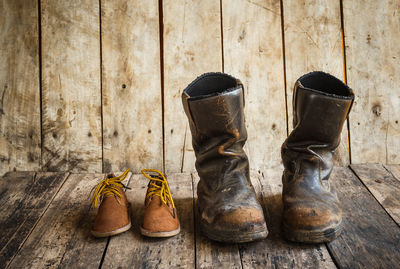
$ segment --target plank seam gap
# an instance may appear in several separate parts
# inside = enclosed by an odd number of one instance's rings
[[[242,249],[239,244],[235,244],[238,250],[239,254],[241,267],[242,269],[244,268],[243,263],[243,256]]]
[[[102,66],[103,62],[102,51],[102,17],[101,0],[99,0],[99,41],[100,51],[99,49],[100,57],[100,104],[101,110],[100,108],[101,118],[101,154],[102,166],[101,170],[103,174],[105,172],[104,165],[104,127],[103,106],[103,70]]]
[[[222,58],[221,56],[222,64],[222,71],[224,74],[224,47],[223,30],[223,15],[222,4],[222,0],[220,0],[220,21],[221,41],[221,50]]]
[[[325,246],[331,258],[331,259],[336,267],[337,268],[341,268],[338,262],[335,258],[335,256],[331,250],[329,246],[330,245],[329,243],[325,243]]]
[[[106,255],[106,252],[108,248],[110,241],[111,236],[110,235],[107,239],[107,242],[102,255],[99,266],[98,268],[101,269],[103,265],[104,260]]]
[[[42,87],[43,87],[42,80],[42,37],[41,27],[42,29],[41,20],[41,0],[38,0],[38,50],[39,78],[39,88],[40,110],[40,155],[39,166],[39,170],[42,170],[43,158],[44,137],[43,126],[43,107],[42,102],[43,98]]]
[[[346,53],[345,38],[344,21],[343,4],[343,0],[339,0],[340,8],[341,31],[342,41],[342,47],[343,65],[343,69],[344,81],[347,86],[347,70]],[[348,143],[348,147],[349,163],[352,164],[351,144],[350,125],[350,119],[348,115],[346,122],[347,128]]]
[[[283,0],[280,0],[281,21],[281,34],[282,48],[283,74],[284,90],[285,106],[286,126],[286,131],[287,137],[289,134],[289,120],[288,116],[289,114],[288,109],[287,90],[287,83],[286,64],[286,57],[285,42],[284,23],[284,15]]]
[[[359,176],[358,176],[356,171],[349,165],[349,168],[353,173],[356,177],[367,190],[374,199],[379,205],[386,213],[395,224],[400,227],[400,223],[397,223],[396,221],[386,209],[377,199],[375,196],[368,187]],[[381,165],[384,167],[382,164]]]
[[[186,124],[185,126],[184,139],[182,153],[181,169],[181,173],[183,173],[184,162],[185,154],[186,143],[187,127],[188,125]]]
[[[383,164],[384,169],[389,173],[393,176],[392,177],[396,178],[395,179],[400,181],[400,178],[398,178],[392,173],[393,172],[389,170],[386,166],[388,164],[384,165]]]
[[[24,219],[24,220],[21,224],[14,232],[11,237],[9,237],[8,241],[0,248],[0,252],[3,252],[7,247],[13,240],[13,239],[23,225],[26,221],[26,219]],[[34,184],[36,184],[37,174],[36,172],[35,172],[32,177],[33,180],[31,185],[29,186],[29,190],[24,189],[26,193],[30,193],[32,190]],[[12,260],[10,260],[9,262],[10,264]],[[17,253],[13,254],[16,255]],[[19,250],[18,248],[17,252]]]
[[[11,265],[13,261],[25,244],[27,240],[35,229],[37,225],[45,214],[52,203],[54,199],[62,188],[69,177],[70,175],[70,173],[66,173],[64,176],[64,180],[58,189],[55,193],[51,198],[49,203],[43,211],[42,213],[32,227],[29,232],[21,243],[18,249],[6,267],[6,269]],[[37,173],[35,173],[35,178],[37,175]]]
[[[256,177],[258,183],[260,187],[260,196],[261,204],[263,211],[264,217],[265,215],[268,219],[270,214],[267,210],[267,207],[265,203],[264,190],[264,186],[261,181],[260,178],[261,176],[265,181],[264,172],[259,170],[258,169],[258,174],[257,179]]]
[[[162,126],[162,167],[164,174],[165,172],[165,139],[165,106],[164,101],[165,103],[164,92],[164,44],[163,40],[164,36],[163,29],[163,0],[159,0],[158,2],[159,16],[159,34],[160,56],[160,72],[161,94]]]
[[[193,232],[194,238],[194,263],[196,269],[197,267],[197,254],[196,237],[197,232],[196,215],[196,208],[195,197],[194,178],[193,173],[190,173],[192,182],[192,194],[193,212],[193,222],[194,234]]]

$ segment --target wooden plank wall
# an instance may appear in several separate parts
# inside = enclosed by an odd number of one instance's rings
[[[180,95],[185,86],[202,73],[212,71],[223,71],[238,77],[245,84],[246,106],[246,119],[249,138],[246,147],[252,169],[264,170],[280,165],[280,146],[292,128],[292,88],[295,80],[304,73],[315,70],[326,71],[348,82],[357,95],[353,110],[342,134],[342,142],[335,156],[336,164],[379,162],[385,164],[400,163],[400,49],[400,9],[398,1],[324,0],[303,0],[299,1],[279,0],[211,0],[93,1],[61,1],[49,0],[27,1],[0,0],[0,175],[12,170],[33,170],[87,172],[106,172],[130,167],[134,173],[145,167],[164,169],[168,172],[189,172],[194,170],[194,159],[190,132],[182,107]]]

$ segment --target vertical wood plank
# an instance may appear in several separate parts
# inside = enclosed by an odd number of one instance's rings
[[[139,172],[144,167],[149,167],[161,170],[163,161],[162,136],[162,116],[160,62],[158,0],[145,1],[102,1],[101,7],[102,55],[102,85],[104,153],[104,172],[125,170],[128,166],[135,172]]]
[[[286,137],[285,101],[283,69],[283,61],[281,33],[280,0],[256,1],[235,0],[231,1],[222,0],[224,51],[224,71],[240,79],[244,85],[246,102],[246,125],[248,133],[247,151],[252,169],[261,170],[279,165],[280,161],[280,145]]]
[[[196,230],[195,231],[196,241],[195,239],[196,249],[196,268],[200,268],[204,269],[209,268],[242,268],[240,255],[239,251],[238,244],[225,244],[216,242],[209,239],[202,234],[200,229],[199,224],[195,223]],[[192,173],[193,187],[193,194],[195,203],[194,212],[195,216],[195,220],[198,219],[197,198],[197,185],[200,179],[197,173]]]
[[[107,238],[97,239],[90,234],[90,230],[95,216],[95,210],[90,210],[90,194],[93,187],[105,176],[101,174],[72,174],[68,178],[46,212],[36,226],[26,241],[21,249],[12,261],[8,268],[98,268],[107,242]],[[126,178],[129,180],[130,176]]]
[[[371,194],[362,184],[349,168],[346,167],[342,168],[334,168],[330,179],[338,194],[339,199],[342,203],[343,215],[343,230],[340,236],[332,242],[327,244],[331,254],[334,258],[340,268],[396,268],[400,263],[400,250],[399,246],[400,236],[400,228],[384,210]]]
[[[193,80],[202,73],[216,71],[222,71],[221,34],[220,23],[220,2],[217,0],[206,0],[202,1],[186,0],[163,0],[164,44],[164,104],[165,153],[165,165],[167,171],[176,172],[186,172],[193,171],[195,159],[191,139],[191,135],[187,119],[182,108],[181,94],[184,88]]]
[[[0,268],[5,268],[15,255],[29,234],[49,205],[67,177],[67,173],[47,173],[23,172],[12,172],[6,174],[0,181]]]
[[[240,246],[243,268],[336,268],[336,267],[329,254],[325,245],[321,244],[306,244],[294,243],[284,240],[280,229],[283,209],[282,200],[282,185],[281,180],[282,172],[282,168],[275,168],[266,170],[260,173],[252,173],[252,182],[258,195],[263,204],[266,211],[265,215],[269,232],[267,239],[257,242],[243,244]]]
[[[400,163],[400,45],[400,5],[398,1],[372,1],[352,0],[343,0],[344,27],[345,33],[347,74],[348,85],[354,89],[356,97],[350,121],[352,157],[353,163],[376,163],[393,164]]]
[[[133,226],[130,230],[118,236],[111,238],[106,253],[103,264],[103,268],[195,268],[194,257],[193,201],[192,183],[190,174],[172,174],[168,176],[168,179],[171,191],[176,206],[181,227],[181,232],[176,236],[169,238],[151,238],[145,237],[140,234],[140,227],[142,223],[145,208],[144,203],[148,182],[146,178],[140,174],[132,177],[129,186],[131,189],[126,192],[127,198],[131,205]]]
[[[329,73],[340,79],[344,80],[344,71],[342,45],[341,20],[340,1],[320,0],[305,0],[297,1],[283,0],[283,4],[285,45],[285,60],[287,88],[288,117],[289,133],[293,128],[293,106],[292,102],[293,88],[295,81],[301,76],[309,72],[319,70]],[[341,142],[335,153],[334,158],[337,164],[342,165],[349,163],[349,156],[347,127],[345,124],[341,137]]]
[[[100,73],[99,8],[99,1],[95,0],[85,1],[74,0],[70,1],[42,0],[41,4],[42,26],[42,82],[43,88],[42,92],[43,146],[43,169],[50,171],[70,171],[75,172],[82,171],[97,172],[101,171],[102,156]]]
[[[364,164],[356,165],[352,164],[351,168],[369,190],[376,199],[385,209],[396,222],[400,227],[400,182],[388,171],[380,164]]]
[[[38,44],[39,39],[38,32],[38,6],[37,1],[24,1],[2,0],[0,4],[0,176],[8,171],[17,170],[38,170],[41,156],[40,121],[40,94]]]

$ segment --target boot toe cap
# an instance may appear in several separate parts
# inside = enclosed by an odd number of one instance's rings
[[[264,217],[262,210],[255,208],[239,208],[232,211],[218,214],[211,222],[202,214],[200,222],[200,226],[203,233],[204,234],[211,239],[219,242],[236,243],[249,242],[266,238],[268,233]]]
[[[240,208],[228,213],[221,214],[217,217],[215,222],[221,225],[235,227],[244,229],[251,228],[252,226],[265,224],[264,216],[262,211],[257,208]]]
[[[322,230],[326,229],[330,227],[334,227],[341,223],[342,213],[340,207],[336,205],[333,205],[329,207],[325,206],[314,206],[312,207],[308,206],[294,205],[284,211],[283,221],[286,227],[296,230]]]

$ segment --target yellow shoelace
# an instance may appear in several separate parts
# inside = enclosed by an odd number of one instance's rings
[[[117,187],[123,187],[127,188],[122,182],[127,176],[129,172],[129,167],[124,173],[119,176],[110,178],[106,178],[99,182],[97,186],[95,188],[91,201],[91,203],[95,209],[99,205],[105,196],[109,195],[113,195],[116,197],[120,198],[122,194],[119,191]]]
[[[166,204],[166,205],[170,204],[174,210],[174,215],[175,213],[175,207],[173,199],[170,190],[166,177],[160,171],[153,169],[145,169],[141,170],[142,174],[151,181],[149,185],[148,192],[146,196],[146,199],[153,196],[158,196],[161,198],[162,202]],[[157,175],[151,175],[146,173],[146,172],[150,172],[157,173]],[[158,182],[162,184],[159,185],[154,182]]]

